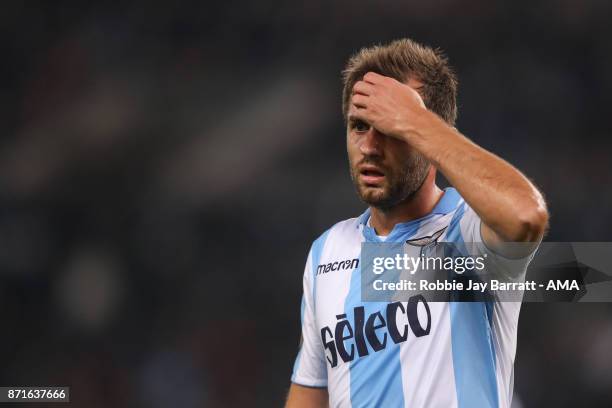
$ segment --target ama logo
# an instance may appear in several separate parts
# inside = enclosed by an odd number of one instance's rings
[[[383,350],[390,341],[397,344],[407,341],[410,332],[417,337],[427,336],[430,332],[431,326],[431,312],[425,298],[421,295],[412,296],[407,302],[395,302],[387,304],[384,313],[380,311],[373,313],[366,317],[364,305],[353,308],[353,320],[355,328],[351,326],[351,322],[347,318],[347,314],[341,314],[336,316],[337,321],[333,329],[328,326],[321,328],[321,336],[328,362],[332,368],[336,367],[340,359],[344,362],[349,362],[355,359],[369,355],[368,343],[373,352]],[[426,319],[419,321],[418,312],[419,302],[426,311]],[[398,318],[404,322],[398,326]]]

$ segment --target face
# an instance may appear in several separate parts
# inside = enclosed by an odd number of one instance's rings
[[[368,124],[352,117],[354,107],[350,106],[348,113],[347,142],[347,149],[352,180],[361,199],[369,205],[383,210],[387,210],[410,198],[422,185],[429,171],[429,162],[418,152],[402,141],[382,134]],[[418,89],[418,82],[409,81],[408,85]]]

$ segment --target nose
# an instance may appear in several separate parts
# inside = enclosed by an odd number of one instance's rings
[[[385,136],[374,128],[370,127],[368,131],[364,136],[360,145],[360,149],[361,153],[365,156],[381,156],[383,149],[383,145]]]

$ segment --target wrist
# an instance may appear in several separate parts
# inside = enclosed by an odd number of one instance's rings
[[[423,110],[411,118],[413,118],[407,125],[402,134],[402,138],[408,143],[415,144],[419,144],[444,130],[453,129],[437,115],[433,112],[427,109],[423,108]]]
[[[440,169],[440,164],[448,160],[448,156],[456,147],[460,134],[457,130],[431,111],[427,111],[421,115],[413,123],[412,129],[406,132],[404,140],[428,159],[436,168]]]

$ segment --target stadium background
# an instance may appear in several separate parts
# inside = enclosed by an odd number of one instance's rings
[[[610,119],[612,70],[610,1],[572,1],[493,2],[484,0],[424,2],[309,1],[290,4],[280,1],[230,2],[114,2],[4,2],[0,22],[2,28],[0,178],[0,385],[72,385],[73,407],[269,407],[282,405],[299,339],[299,305],[304,262],[311,241],[331,224],[362,212],[348,176],[340,101],[340,72],[346,59],[361,46],[407,36],[445,49],[460,78],[458,129],[522,169],[546,192],[552,214],[549,241],[609,241],[611,224]],[[612,310],[609,304],[524,304],[520,321],[515,390],[524,407],[607,407],[612,397]]]

